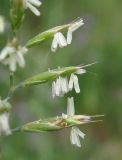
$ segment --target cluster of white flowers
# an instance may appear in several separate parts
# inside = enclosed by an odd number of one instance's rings
[[[6,135],[10,135],[11,133],[11,131],[9,125],[9,112],[3,111],[5,112],[0,113],[0,135],[5,134]],[[3,102],[0,98],[0,110],[2,107],[2,110],[4,106],[2,105],[5,105],[4,100]]]
[[[53,81],[52,86],[52,97],[55,98],[53,97],[58,96],[63,97],[65,93],[67,93],[69,90],[68,80],[67,77],[64,77],[64,78],[60,76],[55,80],[57,81]]]
[[[40,7],[42,3],[41,2],[40,0],[23,0],[23,5],[25,9],[29,8],[36,16],[40,16],[40,12],[38,11],[36,7]]]
[[[81,74],[79,75],[86,73],[86,70],[82,68],[80,68],[74,73],[72,73],[70,77],[69,82],[68,81],[67,77],[63,77],[59,76],[54,82],[53,80],[52,87],[52,97],[55,98],[55,96],[59,96],[60,97],[64,96],[64,94],[68,93],[70,91],[74,88],[76,92],[76,93],[80,93],[80,89],[78,79],[77,74]]]
[[[69,44],[71,44],[72,40],[72,33],[84,24],[83,21],[83,19],[79,19],[79,20],[74,22],[70,24],[68,30],[67,35],[67,39],[65,39],[64,35],[60,32],[55,33],[52,43],[51,47],[51,51],[54,52],[56,51],[58,46],[61,48],[65,47]]]
[[[74,88],[76,93],[80,93],[80,89],[78,79],[77,74],[82,74],[86,73],[86,70],[82,68],[78,68],[76,72],[71,74],[68,82],[67,77],[63,77],[59,76],[54,82],[53,80],[52,87],[52,93],[53,99],[56,96],[60,96],[60,97],[64,96],[64,94],[69,92],[70,91]],[[51,47],[51,51],[54,52],[57,50],[58,46],[61,48],[65,47],[70,44],[71,44],[72,40],[72,33],[84,24],[82,19],[78,19],[80,20],[74,22],[69,25],[67,34],[67,38],[65,39],[64,35],[60,32],[55,33],[52,43]],[[71,144],[75,145],[79,147],[81,147],[80,138],[84,138],[85,134],[84,133],[80,131],[78,127],[72,127],[70,137]],[[74,100],[72,96],[71,98],[68,98],[67,105],[67,115],[63,113],[62,112],[62,116],[64,119],[69,117],[74,116],[75,112],[74,104]],[[84,123],[86,122],[91,118],[88,116],[80,116],[80,118],[82,117],[84,120],[83,124]]]
[[[27,51],[27,48],[19,46],[17,48],[11,45],[7,45],[0,53],[0,62],[4,64],[5,65],[9,66],[9,70],[13,72],[15,72],[17,67],[17,63],[20,67],[24,67],[25,65],[25,61],[23,56],[27,53],[28,49]]]
[[[81,147],[81,145],[79,137],[81,137],[83,140],[85,135],[84,133],[80,131],[78,127],[72,127],[70,137],[71,144],[75,145],[79,147]],[[70,117],[74,115],[75,115],[74,100],[74,98],[72,97],[70,98],[68,98],[67,103],[67,115],[63,114],[62,115],[62,116],[64,119],[68,117]],[[90,119],[90,117],[88,116],[82,116],[84,120],[85,119]]]
[[[17,63],[20,67],[24,67],[25,65],[24,55],[28,52],[28,49],[17,44],[19,43],[13,43],[14,41],[13,40],[11,44],[10,42],[0,53],[0,62],[3,64],[8,66],[10,71],[15,72],[17,68]],[[76,93],[80,93],[80,88],[78,80],[77,74],[81,75],[87,72],[86,71],[83,67],[78,67],[78,68],[75,72],[71,74],[69,80],[66,76],[64,77],[59,74],[57,78],[52,83],[52,97],[55,98],[56,96],[63,97],[64,95],[65,94],[74,89]],[[75,21],[67,25],[66,24],[67,30],[67,37],[65,38],[63,34],[59,31],[55,33],[53,38],[51,47],[51,51],[54,52],[56,51],[58,47],[63,48],[72,43],[72,35],[74,31],[75,31],[84,24],[83,19],[79,19]],[[11,131],[9,125],[9,111],[3,109],[5,108],[6,102],[0,99],[0,135],[4,134],[5,135],[10,135]],[[40,16],[40,11],[36,8],[41,6],[42,2],[39,0],[21,0],[23,9],[30,9],[36,16]],[[71,144],[72,144],[78,147],[81,147],[80,138],[84,139],[85,134],[78,129],[80,128],[72,126],[71,131],[70,138]],[[66,119],[75,116],[74,99],[73,97],[69,97],[67,101],[67,114],[62,113],[62,118]],[[85,123],[90,122],[90,116],[85,116],[79,115],[80,120],[81,118],[81,123]],[[5,28],[4,23],[4,19],[1,15],[0,18],[0,33],[3,33]]]

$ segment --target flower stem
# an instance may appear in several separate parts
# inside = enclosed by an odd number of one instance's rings
[[[13,86],[14,82],[14,72],[11,71],[10,74],[10,90]]]
[[[10,99],[13,93],[14,80],[14,72],[10,71],[9,77],[10,79],[10,89],[9,90],[7,99]]]
[[[21,127],[16,127],[18,128],[11,129],[12,134],[13,133],[21,131]]]

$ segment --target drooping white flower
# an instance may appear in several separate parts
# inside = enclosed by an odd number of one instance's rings
[[[5,134],[6,135],[10,135],[11,133],[11,131],[9,125],[9,112],[7,110],[11,109],[8,107],[10,107],[8,103],[9,102],[2,101],[0,98],[0,135]],[[7,109],[4,108],[7,107]]]
[[[56,51],[58,46],[61,48],[68,46],[67,45],[67,44],[66,40],[64,36],[61,32],[57,32],[54,36],[51,47],[51,51],[54,52]]]
[[[25,9],[29,8],[36,16],[40,16],[40,13],[36,7],[40,7],[42,3],[40,0],[23,0],[23,5]]]
[[[75,98],[71,97],[67,99],[67,114],[68,116],[72,116],[75,115],[75,110],[74,103],[74,99]]]
[[[80,93],[80,89],[78,81],[78,78],[76,74],[81,74],[86,73],[86,70],[81,68],[78,68],[76,72],[72,73],[70,76],[69,82],[68,83],[68,79],[67,77],[63,77],[59,76],[56,80],[52,82],[52,97],[55,98],[57,96],[61,97],[65,95],[64,94],[68,93],[70,91],[74,88],[76,92],[76,93]],[[50,73],[50,70],[49,71]]]
[[[4,114],[0,114],[0,135],[5,134],[6,135],[10,135],[11,133],[9,125],[9,113],[2,113]]]
[[[68,27],[67,38],[65,38],[63,34],[60,32],[55,33],[54,36],[51,47],[51,51],[54,52],[56,51],[58,46],[61,48],[65,47],[70,44],[71,44],[72,40],[72,33],[84,24],[82,19],[78,19],[77,21],[73,22],[67,26],[70,26]]]
[[[84,24],[83,21],[83,19],[80,19],[72,23],[71,24],[68,29],[67,36],[67,44],[71,44],[72,40],[72,33]]]
[[[16,67],[17,63],[20,67],[24,67],[25,65],[24,55],[26,54],[28,50],[27,49],[27,48],[19,46],[16,48],[10,45],[8,45],[1,51],[0,56],[0,62],[4,64],[5,65],[9,66],[10,71],[16,72],[14,71],[16,71]]]
[[[62,77],[60,76],[55,80],[57,81],[53,81],[52,86],[52,94],[53,98],[56,96],[63,97],[61,96],[65,96],[63,95],[69,91],[68,84],[68,79],[66,77]]]
[[[77,75],[76,76],[73,72],[70,77],[69,84],[69,89],[72,90],[74,85],[74,88],[76,92],[76,93],[80,93],[80,89]]]
[[[77,124],[84,124],[88,123],[102,121],[100,120],[94,120],[97,118],[105,116],[103,115],[96,115],[92,116],[82,115],[75,115],[74,100],[74,99],[75,98],[71,97],[67,99],[67,114],[62,113],[62,118],[67,122],[72,122],[72,126],[73,126],[71,129],[70,139],[71,143],[72,144],[78,147],[81,147],[80,138],[84,139],[85,135],[82,131],[78,130],[80,129],[74,125],[75,119],[77,122]]]
[[[71,144],[78,146],[76,147],[81,147],[81,145],[79,137],[84,138],[85,134],[84,133],[80,131],[78,127],[72,127],[70,137]],[[74,102],[74,98],[72,97],[70,98],[68,98],[67,103],[67,116],[69,116],[69,117],[74,115],[75,113]],[[66,118],[66,115],[65,116]]]
[[[71,144],[78,146],[76,147],[81,147],[80,138],[79,138],[80,136],[83,140],[85,135],[84,133],[80,131],[78,127],[72,127],[71,132],[70,138]]]
[[[1,35],[4,31],[5,29],[5,22],[4,17],[0,15],[0,33]]]
[[[74,73],[71,74],[69,82],[69,90],[71,91],[73,88],[74,86],[74,88],[76,92],[76,93],[80,93],[80,89],[77,75],[75,74],[82,74],[86,73],[86,70],[81,68],[82,69],[79,69]]]

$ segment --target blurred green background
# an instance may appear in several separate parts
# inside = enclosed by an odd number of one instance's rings
[[[26,56],[26,67],[24,70],[19,68],[15,76],[15,84],[30,76],[48,69],[49,68],[55,68],[58,66],[66,66],[82,64],[87,64],[97,61],[100,63],[88,68],[87,74],[79,77],[81,92],[80,94],[71,93],[75,98],[76,114],[105,114],[104,122],[91,124],[80,126],[80,128],[86,135],[85,140],[82,140],[82,148],[77,148],[71,145],[69,140],[70,134],[70,129],[63,130],[58,132],[37,134],[27,133],[17,133],[4,139],[0,138],[0,152],[1,160],[49,160],[60,160],[64,159],[77,160],[83,159],[84,160],[122,160],[122,0],[90,0],[43,0],[43,4],[40,9],[41,11],[41,16],[39,17],[34,16],[29,10],[26,11],[26,15],[24,23],[19,31],[18,35],[21,40],[21,43],[24,44],[30,38],[43,31],[55,26],[67,23],[72,21],[78,17],[83,17],[85,25],[73,34],[73,43],[64,49],[60,49],[55,53],[51,53],[50,48],[51,44],[51,40],[41,45],[30,50],[30,51]],[[66,96],[63,98],[52,99],[51,94],[51,81],[50,83],[20,90],[16,93],[11,101],[13,107],[11,115],[11,127],[14,128],[26,122],[32,121],[37,119],[59,115],[63,112],[66,113]],[[7,26],[5,35],[0,35],[0,50],[4,47],[6,43],[11,36],[10,32],[9,15],[9,0],[0,1],[0,14],[5,16]],[[5,97],[8,91],[9,84],[8,70],[0,64],[0,96]]]

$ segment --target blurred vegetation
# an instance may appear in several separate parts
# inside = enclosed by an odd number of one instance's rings
[[[121,152],[122,146],[122,141],[121,137],[122,133],[122,28],[122,0],[104,0],[100,1],[96,0],[89,1],[89,0],[62,0],[44,0],[40,10],[42,14],[40,17],[35,17],[28,9],[26,12],[25,22],[20,30],[18,34],[23,44],[30,38],[40,32],[48,29],[51,27],[67,23],[78,17],[83,17],[85,25],[73,34],[73,43],[65,49],[60,49],[55,53],[51,53],[50,49],[51,41],[49,41],[41,45],[30,50],[29,54],[26,55],[26,60],[27,64],[25,70],[19,69],[15,76],[15,83],[16,83],[36,73],[47,70],[49,68],[55,68],[58,66],[65,66],[81,64],[87,64],[96,61],[100,63],[88,68],[88,73],[79,77],[81,92],[79,95],[72,93],[75,97],[76,113],[79,114],[105,114],[104,122],[100,123],[80,126],[82,131],[87,134],[84,141],[82,141],[83,147],[79,149],[71,145],[69,139],[70,129],[53,133],[31,134],[33,133],[18,133],[6,138],[0,138],[1,147],[0,148],[0,159],[3,160],[40,160],[38,159],[47,160],[60,160],[64,159],[77,160],[81,159],[86,160],[121,160],[122,156]],[[20,90],[16,93],[11,101],[13,108],[11,115],[11,124],[12,128],[33,120],[41,118],[59,115],[63,112],[66,113],[66,97],[60,98],[52,99],[51,94],[51,83],[46,84]],[[9,0],[0,1],[0,14],[5,16],[7,26],[5,35],[0,35],[0,49],[5,46],[6,42],[11,38],[9,19]],[[8,71],[0,63],[0,96],[5,97],[8,91],[9,83]]]

